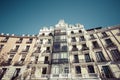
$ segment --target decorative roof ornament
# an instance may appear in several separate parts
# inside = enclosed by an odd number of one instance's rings
[[[55,25],[55,27],[64,28],[67,26],[67,22],[66,24],[65,22],[62,18],[61,20],[59,20],[58,24]]]

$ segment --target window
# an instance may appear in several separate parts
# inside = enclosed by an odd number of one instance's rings
[[[85,40],[84,36],[80,36],[80,41],[85,41]]]
[[[47,68],[45,67],[46,68],[42,68],[42,74],[46,74],[47,72]]]
[[[90,34],[91,39],[95,39],[95,36],[92,34]]]
[[[69,67],[64,67],[64,73],[69,73]]]
[[[89,54],[85,54],[85,58],[86,62],[91,62],[90,55]]]
[[[61,36],[61,41],[66,41],[66,36]]]
[[[19,75],[20,69],[21,68],[16,68],[16,69],[11,80],[13,80]]]
[[[113,45],[113,41],[112,43],[111,39],[105,39],[106,44],[109,45]]]
[[[33,39],[34,38],[30,38],[26,43],[32,43]]]
[[[93,65],[88,65],[88,72],[91,73],[95,73]]]
[[[4,45],[1,44],[0,47],[0,51],[2,49]]]
[[[77,45],[71,45],[73,46],[72,51],[77,51],[79,49],[75,46]]]
[[[102,69],[104,73],[104,76],[107,78],[113,78],[113,76],[111,70],[109,66],[102,66]]]
[[[97,41],[93,41],[92,43],[94,47],[95,48],[99,48],[99,43],[98,45]]]
[[[59,74],[59,70],[60,72],[59,67],[60,66],[53,66],[52,69],[52,74]]]
[[[72,32],[71,30],[71,34],[74,34],[73,30]]]
[[[40,39],[40,44],[43,44],[43,39]]]
[[[49,61],[48,60],[48,56],[45,56],[44,61],[45,65],[47,62],[47,65]]]
[[[89,49],[86,44],[82,44],[82,50],[88,50]]]
[[[54,43],[54,51],[60,51],[60,43]]]
[[[58,35],[59,35],[61,31],[59,30],[55,30],[55,34]]]
[[[52,33],[49,33],[49,36],[52,36]]]
[[[65,43],[61,43],[61,51],[67,51],[67,44]]]
[[[0,41],[2,42],[7,42],[9,38],[10,37],[6,37],[2,40]]]
[[[54,39],[55,42],[59,42],[60,40],[60,36],[55,36]]]
[[[10,57],[7,62],[8,62],[8,65],[10,65],[12,61],[12,59]]]
[[[66,53],[59,53],[61,54],[57,53],[54,53],[53,55],[53,59],[61,59],[68,58],[68,54]]]
[[[102,52],[103,51],[98,51],[100,52],[96,52],[96,58],[98,62],[102,62],[105,61],[105,58]]]
[[[26,46],[26,48],[22,51],[24,52],[28,52],[30,47],[31,46]]]
[[[66,53],[61,53],[61,58],[63,59],[68,58],[68,54]]]
[[[26,46],[26,51],[28,51],[30,47],[31,46]]]
[[[48,39],[48,44],[51,44],[51,39]]]
[[[75,63],[79,63],[79,60],[78,55],[74,55],[74,61]]]
[[[17,43],[22,43],[23,38],[21,38],[17,41],[15,42]]]
[[[120,60],[120,53],[118,49],[113,49],[115,50],[111,50],[111,54],[114,60],[116,61]]]
[[[102,32],[103,37],[107,37],[108,35],[107,36],[106,32]]]
[[[74,37],[72,37],[71,40],[71,42],[76,42],[76,38]]]
[[[77,74],[80,74],[81,72],[81,67],[79,66],[75,66],[75,70]]]
[[[82,33],[82,30],[79,30],[79,33]]]
[[[50,47],[47,47],[46,50],[47,53],[51,52],[50,51]]]
[[[2,78],[5,74],[7,70],[7,68],[4,68],[0,69],[0,80],[2,80]]]
[[[53,55],[53,59],[59,59],[60,57],[59,53],[54,53]]]
[[[20,45],[16,45],[15,48],[14,48],[10,51],[15,52],[18,50],[19,46]]]

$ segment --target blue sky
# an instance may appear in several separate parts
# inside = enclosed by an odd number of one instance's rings
[[[12,34],[13,33],[17,35],[26,34],[36,34],[40,31],[38,30],[44,26],[54,26],[60,19],[64,19],[66,23],[70,24],[74,24],[79,23],[84,25],[86,29],[101,26],[106,27],[120,24],[120,0],[0,0],[0,33],[8,33]]]

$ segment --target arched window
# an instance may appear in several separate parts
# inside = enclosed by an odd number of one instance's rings
[[[82,33],[82,30],[79,30],[79,33]]]
[[[49,36],[52,36],[52,33],[49,33]]]

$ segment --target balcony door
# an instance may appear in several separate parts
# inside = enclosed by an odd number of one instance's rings
[[[102,67],[104,73],[104,77],[107,78],[113,78],[113,76],[111,70],[109,66],[102,66]]]

